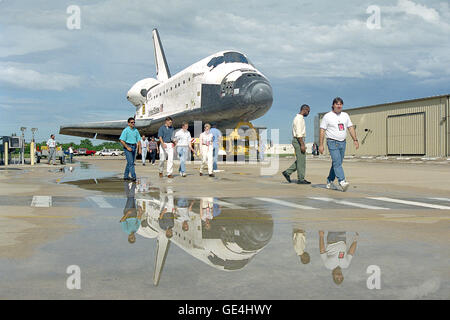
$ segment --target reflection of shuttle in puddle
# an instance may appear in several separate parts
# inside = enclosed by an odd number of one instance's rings
[[[236,212],[224,210],[211,198],[202,197],[196,200],[190,200],[178,197],[175,203],[173,195],[168,189],[168,193],[161,193],[159,200],[154,198],[136,199],[137,203],[144,211],[144,218],[137,233],[144,237],[157,239],[157,249],[154,278],[154,285],[158,285],[161,274],[171,241],[190,255],[215,268],[226,271],[238,270],[246,266],[253,257],[267,245],[273,235],[273,223],[272,216],[268,214],[240,211]],[[172,237],[168,238],[166,232],[168,228],[172,228]],[[172,219],[172,222],[167,223],[164,219]],[[201,207],[204,215],[193,211],[199,212]],[[211,218],[209,225],[205,222]]]

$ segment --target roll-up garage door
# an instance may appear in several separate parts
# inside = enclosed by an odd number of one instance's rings
[[[387,119],[387,151],[388,155],[425,155],[426,148],[425,147],[425,113],[414,113],[390,116]]]

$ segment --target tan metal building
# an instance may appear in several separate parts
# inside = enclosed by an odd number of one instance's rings
[[[365,155],[380,156],[401,155],[435,157],[445,157],[450,155],[450,95],[437,96],[376,105],[349,109],[345,109],[345,104],[343,111],[348,113],[355,127],[360,145],[360,149],[356,150],[349,134],[347,136],[347,144],[346,155],[352,155],[361,156]],[[316,117],[315,126],[315,142],[319,143],[320,122],[325,113],[321,113]]]

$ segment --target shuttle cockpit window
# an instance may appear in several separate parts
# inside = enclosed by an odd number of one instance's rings
[[[215,67],[220,64],[224,62],[225,62],[224,57],[225,56],[217,56],[219,57],[214,57],[208,62],[207,66],[210,67]]]
[[[226,52],[228,53],[224,53],[225,64],[226,63],[234,63],[232,62],[239,63],[243,63],[247,64],[249,63],[246,57],[243,55],[237,52]]]
[[[222,56],[213,57],[208,63],[207,66],[215,68],[216,67],[220,64],[225,62],[226,63],[240,63],[251,64],[247,58],[242,54],[237,52],[227,52]]]

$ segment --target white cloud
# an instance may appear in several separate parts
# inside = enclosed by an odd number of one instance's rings
[[[67,42],[58,38],[55,32],[51,30],[41,30],[20,26],[7,26],[0,34],[0,58],[5,58],[18,55],[23,55],[46,51],[50,51],[62,48],[66,46]]]
[[[398,3],[397,7],[402,11],[408,14],[418,16],[425,20],[426,21],[432,23],[438,23],[440,19],[439,13],[434,9],[433,8],[429,8],[425,5],[417,4],[415,2],[408,0],[399,0]]]
[[[24,10],[26,3],[18,4],[8,13],[0,13],[0,18],[9,23],[8,32],[1,35],[0,56],[13,58],[17,55],[32,54],[41,51],[52,51],[63,48],[67,51],[78,52],[78,72],[86,78],[96,71],[96,83],[105,83],[118,76],[123,81],[137,81],[142,76],[154,76],[154,65],[151,31],[155,26],[159,29],[172,73],[214,52],[226,49],[235,49],[247,53],[252,61],[270,78],[311,77],[335,78],[344,77],[362,78],[367,77],[383,77],[392,74],[417,77],[441,76],[447,71],[435,67],[448,61],[440,53],[450,51],[448,40],[450,28],[444,17],[449,17],[448,7],[438,1],[430,1],[426,5],[408,0],[399,0],[396,5],[381,7],[381,30],[368,30],[366,23],[366,6],[359,1],[298,3],[290,1],[275,4],[269,1],[231,2],[229,6],[209,1],[168,1],[149,6],[137,0],[108,0],[81,5],[81,31],[67,31],[65,20],[67,16],[64,5],[55,7],[47,4],[46,10],[36,8],[35,2],[28,1],[28,9]],[[63,66],[66,55],[60,53],[49,56],[47,63]],[[146,68],[145,73],[137,67],[138,62]],[[67,73],[67,70],[51,69],[57,73]],[[85,67],[92,63],[97,69]],[[131,70],[137,77],[132,78]]]
[[[59,73],[43,73],[30,69],[23,68],[22,66],[0,63],[0,82],[20,88],[25,88],[33,90],[52,90],[61,91],[67,88],[76,87],[80,85],[80,78],[72,75]]]

